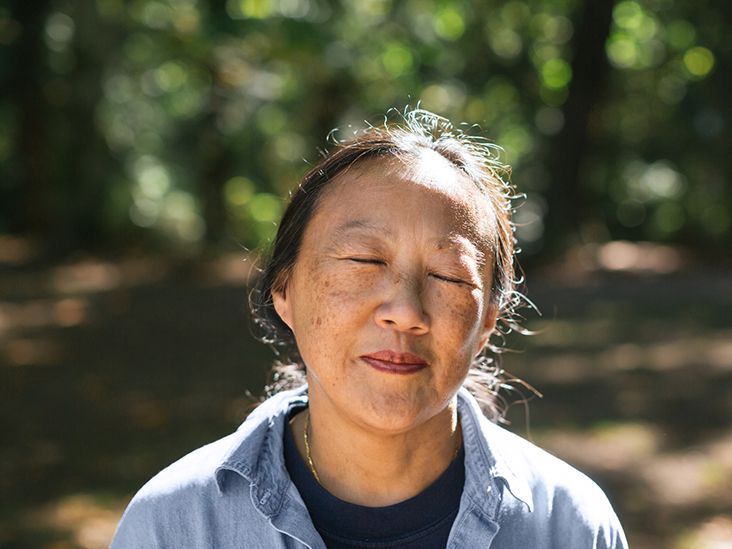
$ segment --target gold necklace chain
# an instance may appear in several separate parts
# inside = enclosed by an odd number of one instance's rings
[[[310,448],[308,430],[309,432],[309,424],[310,414],[308,409],[306,413],[304,431],[304,442],[306,453],[306,457],[309,468],[314,477],[318,483],[322,485],[320,478],[316,470],[311,456],[311,452]]]
[[[309,441],[310,413],[308,408],[305,418],[304,432],[303,435],[306,454],[306,458],[308,466],[312,474],[318,483],[322,485],[322,483],[312,460],[311,451]],[[461,446],[460,436],[456,436],[456,443],[454,453],[452,457],[453,461],[458,456]]]

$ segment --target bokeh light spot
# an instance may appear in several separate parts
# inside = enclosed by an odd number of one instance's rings
[[[224,185],[224,195],[227,203],[235,207],[242,206],[248,203],[254,195],[255,185],[251,180],[242,176],[237,176],[228,180]]]
[[[641,7],[636,1],[624,1],[618,3],[613,10],[613,18],[615,22],[619,27],[631,30],[636,29],[641,26],[644,15]]]
[[[606,45],[606,53],[612,65],[619,68],[629,68],[634,66],[637,62],[639,54],[637,43],[630,37],[621,33],[614,33],[609,39]]]
[[[274,222],[279,218],[282,208],[282,204],[281,199],[276,196],[269,193],[257,193],[252,199],[250,203],[250,211],[253,219],[260,222]]]
[[[390,75],[395,77],[408,72],[412,69],[413,63],[413,56],[409,49],[400,44],[390,44],[386,49],[382,57],[382,62],[386,70]]]
[[[520,35],[509,28],[500,28],[490,34],[489,39],[491,48],[495,54],[504,59],[514,59],[522,52],[523,44]]]
[[[686,49],[692,45],[696,37],[696,30],[692,24],[684,20],[677,20],[669,23],[665,29],[666,42],[672,47],[678,50]]]
[[[174,61],[170,61],[161,65],[155,72],[155,81],[162,91],[171,91],[180,87],[186,83],[188,76],[188,74],[184,67],[179,63]]]
[[[75,24],[72,18],[65,14],[60,12],[55,12],[49,16],[46,23],[45,30],[49,47],[55,51],[60,51],[64,50],[73,37],[75,30]]]
[[[465,28],[465,22],[462,14],[454,6],[448,6],[436,13],[433,18],[433,27],[438,36],[446,40],[453,41],[458,39],[463,35]]]
[[[562,59],[556,58],[557,59],[552,59],[543,64],[541,71],[541,77],[544,85],[551,89],[560,89],[566,87],[572,78],[572,71],[570,65]]]
[[[266,135],[276,135],[284,129],[287,123],[287,117],[283,110],[273,105],[266,105],[257,111],[256,119],[258,128]]]
[[[698,78],[702,78],[708,75],[714,66],[715,62],[714,54],[709,49],[699,46],[690,49],[684,54],[683,61],[685,67],[691,75]]]

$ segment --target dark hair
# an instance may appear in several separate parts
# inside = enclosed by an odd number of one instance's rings
[[[487,413],[497,420],[503,417],[508,402],[498,393],[501,388],[512,388],[516,382],[525,386],[520,380],[509,378],[497,364],[495,355],[501,351],[503,337],[513,331],[527,333],[521,326],[517,309],[529,301],[517,290],[514,226],[511,220],[512,202],[517,197],[510,181],[510,168],[498,161],[499,147],[478,137],[469,135],[457,129],[446,119],[420,108],[399,113],[399,121],[386,120],[382,126],[370,126],[344,141],[335,141],[335,148],[306,173],[294,192],[281,220],[270,257],[250,295],[250,306],[258,339],[273,346],[280,359],[275,365],[268,394],[304,383],[305,367],[297,349],[293,334],[274,309],[272,293],[284,288],[297,259],[305,230],[316,209],[325,188],[342,172],[358,163],[377,158],[413,160],[427,149],[436,152],[467,176],[488,200],[494,213],[494,226],[491,300],[499,309],[496,332],[500,343],[489,343],[484,351],[474,362],[465,385],[478,399]]]

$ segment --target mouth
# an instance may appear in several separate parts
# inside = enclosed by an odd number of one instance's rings
[[[408,375],[420,371],[428,366],[427,361],[417,355],[410,353],[403,353],[390,350],[383,350],[376,352],[367,354],[360,357],[364,362],[375,369],[383,372],[401,375]]]

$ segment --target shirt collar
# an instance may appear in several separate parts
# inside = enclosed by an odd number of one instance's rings
[[[460,413],[464,439],[472,451],[466,452],[466,488],[469,481],[476,484],[475,488],[485,490],[487,486],[480,486],[482,479],[490,479],[501,478],[512,495],[526,505],[529,511],[533,511],[533,502],[532,493],[528,480],[532,474],[525,464],[519,445],[523,440],[495,424],[486,418],[476,400],[464,387],[458,391],[458,409]],[[470,474],[471,467],[475,475]]]
[[[228,473],[238,474],[249,482],[252,490],[252,500],[266,516],[272,516],[279,511],[290,483],[284,460],[284,428],[290,408],[307,404],[307,385],[296,389],[279,393],[265,401],[252,412],[242,424],[234,435],[231,446],[216,469],[215,477],[219,489],[222,494],[226,492]]]
[[[307,404],[307,385],[296,389],[282,392],[268,399],[253,411],[233,436],[232,444],[216,471],[216,480],[221,494],[225,493],[227,472],[233,472],[246,479],[251,484],[253,500],[265,514],[270,516],[278,512],[290,483],[284,460],[284,428],[290,409]],[[458,405],[466,450],[465,460],[466,472],[466,489],[475,491],[476,501],[484,501],[486,493],[492,489],[495,477],[502,479],[512,495],[533,511],[533,502],[528,481],[531,474],[526,468],[517,447],[516,437],[489,421],[483,414],[476,399],[462,387],[458,393]]]

